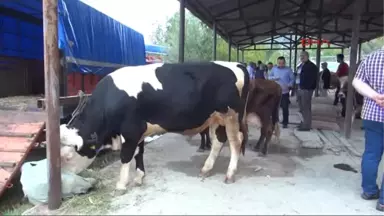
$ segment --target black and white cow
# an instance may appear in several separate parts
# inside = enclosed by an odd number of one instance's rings
[[[144,150],[144,137],[170,132],[191,135],[198,134],[209,126],[212,145],[211,151],[201,171],[201,175],[205,177],[213,167],[224,143],[228,140],[230,145],[231,157],[226,176],[225,183],[233,182],[239,158],[240,152],[244,152],[248,136],[246,129],[245,110],[249,84],[249,76],[245,67],[241,63],[214,61],[216,62],[172,64],[159,63],[141,66],[124,67],[113,72],[102,79],[97,85],[83,110],[70,127],[60,125],[60,136],[62,145],[73,148],[81,156],[86,157],[92,160],[102,145],[97,143],[91,143],[87,141],[94,133],[101,142],[120,133],[122,137],[121,156],[122,166],[120,172],[120,177],[116,185],[117,194],[123,193],[126,189],[129,177],[129,169],[131,160],[135,158],[137,166],[137,173],[141,180],[144,176],[143,154]]]

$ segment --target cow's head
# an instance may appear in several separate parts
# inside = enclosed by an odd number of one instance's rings
[[[60,125],[61,158],[62,164],[63,169],[71,171],[75,173],[78,173],[86,169],[94,160],[96,156],[96,145],[90,145],[84,142],[83,138],[78,134],[78,129],[74,128],[68,128],[66,124]]]

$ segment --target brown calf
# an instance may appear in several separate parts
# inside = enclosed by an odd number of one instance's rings
[[[257,144],[253,146],[253,150],[256,151],[261,150],[262,155],[267,155],[268,146],[274,131],[276,138],[280,138],[280,128],[278,123],[279,113],[279,107],[282,95],[282,89],[276,82],[268,80],[260,79],[256,79],[251,81],[250,89],[247,106],[247,122],[261,129],[261,134]],[[198,151],[202,151],[210,147],[209,138],[209,131],[205,130],[200,134],[202,138],[200,147]]]
[[[261,79],[256,79],[251,81],[248,103],[246,108],[247,114],[247,119],[248,123],[256,126],[261,129],[260,137],[257,143],[251,148],[255,151],[260,151],[262,155],[266,155],[268,150],[268,145],[274,132],[277,139],[279,139],[280,135],[280,128],[278,123],[279,117],[279,111],[280,103],[282,96],[282,90],[279,84],[274,81]]]

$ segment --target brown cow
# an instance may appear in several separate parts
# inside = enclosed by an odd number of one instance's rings
[[[260,137],[257,143],[251,148],[255,151],[260,151],[262,155],[266,156],[268,149],[268,145],[274,132],[277,139],[279,139],[280,135],[280,128],[278,123],[279,117],[279,111],[280,103],[282,96],[282,90],[279,84],[274,81],[261,79],[256,79],[251,81],[249,97],[246,110],[247,112],[247,119],[248,123],[255,125],[261,129]]]
[[[251,81],[250,89],[247,106],[247,122],[261,129],[260,137],[257,143],[252,148],[255,152],[260,150],[261,154],[265,156],[267,153],[269,143],[274,132],[277,139],[279,139],[280,135],[280,128],[278,123],[279,115],[279,108],[282,95],[282,90],[280,86],[274,81],[267,80],[261,79],[256,79]],[[203,140],[204,132],[208,135],[208,130],[199,134],[202,136],[201,144],[198,151],[204,151],[204,150],[208,144],[205,140],[209,140],[210,138]]]
[[[340,83],[341,87],[338,96],[340,98],[340,102],[342,106],[341,115],[343,117],[345,117],[346,111],[346,101],[348,89],[348,79],[346,78],[342,79],[340,79]],[[353,122],[354,118],[360,118],[363,103],[364,99],[362,95],[357,92],[358,91],[353,90],[354,95],[353,96],[353,111],[352,120]]]

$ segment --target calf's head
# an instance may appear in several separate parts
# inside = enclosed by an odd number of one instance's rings
[[[83,138],[78,134],[78,130],[75,128],[69,128],[64,124],[60,126],[61,157],[62,165],[63,169],[76,173],[78,173],[86,169],[94,160],[96,156],[96,146],[88,143],[84,142]]]

